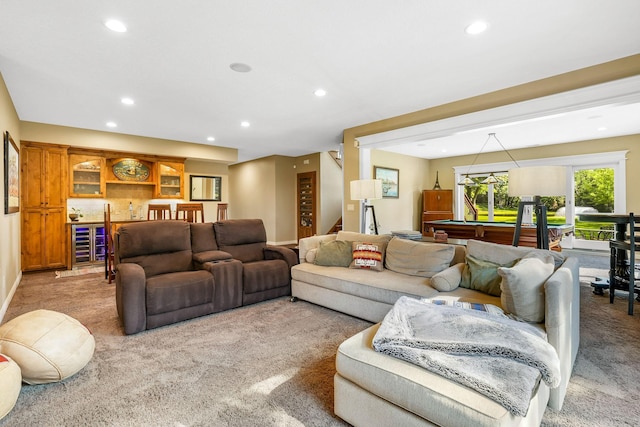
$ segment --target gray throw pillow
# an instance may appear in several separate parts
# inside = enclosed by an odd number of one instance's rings
[[[462,279],[459,286],[470,289],[494,296],[501,296],[500,284],[502,279],[498,272],[498,267],[512,267],[518,260],[514,260],[501,265],[493,262],[480,259],[467,254],[466,260],[466,264],[462,274]]]
[[[410,275],[430,278],[437,273],[444,270],[449,267],[455,253],[455,249],[453,245],[435,243],[419,242],[393,237],[388,244],[385,259],[385,264],[386,268],[399,273]]]
[[[352,261],[352,243],[348,241],[341,241],[335,240],[328,242],[320,242],[316,253],[315,262],[316,265],[326,266],[349,267]]]

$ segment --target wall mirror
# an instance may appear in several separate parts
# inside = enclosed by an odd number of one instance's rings
[[[211,176],[202,176],[190,175],[190,201],[221,201],[221,177]]]

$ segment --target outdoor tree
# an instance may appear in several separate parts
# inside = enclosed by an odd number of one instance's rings
[[[614,208],[614,176],[613,169],[607,168],[602,168],[598,169],[580,170],[575,173],[575,190],[576,206],[594,207],[600,212],[613,212]]]

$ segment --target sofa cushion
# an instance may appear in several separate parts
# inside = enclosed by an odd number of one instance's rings
[[[349,267],[354,268],[366,269],[374,271],[382,271],[384,267],[384,261],[385,251],[387,244],[386,242],[352,242],[352,256],[353,260]]]
[[[214,227],[218,248],[223,251],[230,253],[232,257],[243,262],[252,262],[264,260],[264,249],[266,246],[266,231],[263,223],[261,219],[238,219],[236,220],[228,220],[218,221],[214,223]]]
[[[315,259],[315,253],[313,256],[312,260],[307,260],[307,253],[312,250],[317,250],[319,243],[323,241],[327,242],[329,241],[336,240],[337,234],[331,234],[327,235],[313,236],[309,237],[300,239],[298,244],[299,250],[299,256],[300,262],[309,262],[313,263]]]
[[[461,281],[462,277],[462,273],[464,269],[465,265],[464,263],[459,263],[442,271],[437,273],[431,277],[431,286],[439,291],[444,292],[452,291],[458,287]]]
[[[438,295],[438,291],[430,286],[430,279],[418,276],[409,276],[386,269],[381,272],[373,273],[364,270],[335,267],[326,267],[308,263],[302,263],[291,268],[292,279],[304,283],[320,288],[324,288],[341,293],[379,302],[390,305],[394,304],[400,296],[407,295],[418,298],[425,297],[432,297]]]
[[[554,271],[554,264],[553,257],[549,254],[532,252],[526,255],[511,268],[500,267],[497,271],[502,278],[501,287],[502,292],[501,297],[502,307],[509,313],[526,322],[539,323],[544,321],[545,311],[545,305],[544,284]]]
[[[191,243],[190,224],[182,221],[146,221],[122,225],[117,231],[116,250],[117,262],[131,262],[142,266],[147,277],[172,272],[193,270]]]
[[[544,253],[549,254],[553,257],[556,268],[563,264],[565,258],[564,255],[558,252],[528,247],[519,247],[475,240],[467,240],[467,253],[478,259],[495,263],[501,265],[507,265],[520,259],[530,252]]]
[[[317,253],[317,248],[313,248],[315,249],[308,250],[305,255],[305,261],[311,263],[315,263],[315,261]]]
[[[146,298],[147,316],[170,312],[203,304],[211,303],[213,299],[214,283],[213,277],[207,270],[196,270],[198,271],[178,272],[165,274],[149,278],[146,283]]]
[[[418,366],[400,359],[376,352],[372,346],[372,340],[380,325],[376,324],[348,339],[339,346],[336,357],[336,381],[346,380],[364,390],[421,418],[410,425],[425,425],[488,426],[519,426],[523,419],[513,415],[500,404],[473,390]],[[549,388],[541,381],[531,400],[531,409],[543,412],[549,395]],[[347,399],[340,384],[336,393],[336,398],[342,401]],[[376,404],[369,399],[370,404]]]
[[[363,241],[372,242],[389,242],[392,237],[390,234],[374,235],[348,231],[340,230],[337,235],[336,240],[346,241],[353,242]]]
[[[191,243],[193,253],[196,253],[219,250],[216,241],[213,223],[190,223]]]
[[[394,237],[388,242],[385,260],[385,266],[390,270],[409,275],[425,277],[431,277],[435,274],[449,267],[455,252],[455,248],[451,245],[435,243],[418,242]]]
[[[290,285],[290,271],[287,262],[283,260],[266,260],[243,264],[243,294],[249,294],[257,292],[267,291],[272,289]]]
[[[232,255],[227,252],[222,251],[218,250],[213,250],[209,251],[202,252],[194,253],[193,256],[194,261],[199,262],[197,263],[203,264],[207,262],[215,262],[232,259]]]
[[[349,266],[352,260],[352,242],[335,240],[328,242],[320,242],[316,255],[315,264],[323,266],[350,267]]]
[[[500,264],[493,262],[479,259],[469,254],[466,258],[466,264],[463,270],[460,285],[462,287],[474,290],[494,296],[500,296],[500,286],[501,278],[498,272],[498,267],[512,267],[517,261],[516,259],[505,264]]]
[[[157,254],[191,250],[191,235],[189,223],[181,221],[145,221],[122,225],[118,230],[118,256],[120,259]]]
[[[176,272],[180,272],[192,270],[193,264],[192,253],[189,249],[183,251],[160,254],[156,254],[122,259],[121,262],[126,263],[134,263],[139,265],[144,269],[145,275],[148,278],[158,275]]]

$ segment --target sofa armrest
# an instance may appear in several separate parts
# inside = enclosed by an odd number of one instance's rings
[[[116,269],[116,302],[118,314],[124,327],[125,334],[132,334],[140,332],[146,329],[146,278],[144,270],[140,265],[133,263],[119,263]]]
[[[293,266],[299,263],[298,259],[295,252],[291,249],[286,247],[280,246],[275,246],[269,245],[264,248],[264,256],[266,260],[277,259],[281,259],[287,262],[289,269]]]
[[[329,234],[327,235],[318,235],[300,239],[299,242],[299,257],[300,263],[306,262],[306,255],[309,250],[315,249],[319,248],[320,242],[326,242],[336,240],[337,234]]]
[[[210,250],[212,251],[207,251],[195,253],[192,255],[194,262],[198,268],[202,268],[202,264],[209,262],[217,262],[229,260],[233,258],[231,254],[227,252],[219,250]]]
[[[556,410],[561,409],[577,354],[579,343],[579,313],[580,299],[579,276],[579,265],[577,257],[567,257],[563,264],[553,273],[544,285],[545,293],[545,327],[548,341],[556,350],[559,358],[562,378],[560,386],[555,389],[552,389],[548,406]]]

